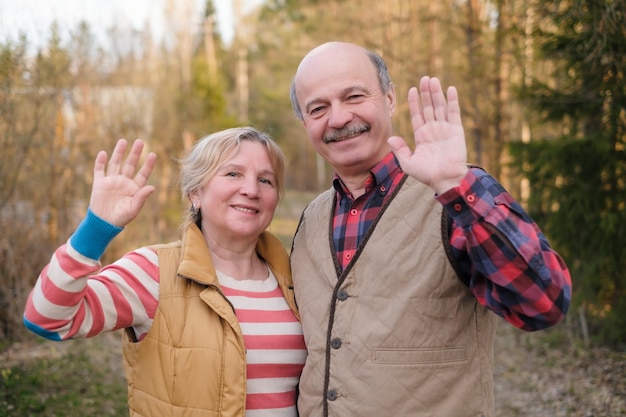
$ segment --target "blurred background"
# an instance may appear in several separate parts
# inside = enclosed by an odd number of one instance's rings
[[[554,409],[545,415],[626,415],[624,381],[626,369],[626,0],[452,0],[448,1],[284,0],[81,0],[0,0],[0,323],[0,385],[18,384],[15,375],[36,375],[36,371],[16,368],[15,351],[30,351],[33,340],[21,324],[25,298],[55,248],[67,239],[87,209],[94,156],[101,149],[110,150],[118,138],[143,138],[160,159],[151,180],[158,189],[139,217],[108,250],[104,263],[137,246],[176,239],[181,216],[177,160],[194,141],[211,132],[236,125],[252,125],[271,134],[287,154],[287,195],[272,226],[288,247],[302,208],[320,191],[330,186],[332,170],[314,153],[290,107],[288,88],[300,59],[314,46],[329,40],[352,41],[381,53],[389,67],[399,100],[393,123],[397,133],[412,141],[406,94],[426,74],[458,87],[471,162],[488,170],[525,206],[571,269],[575,300],[566,320],[541,340],[515,333],[510,346],[541,356],[535,349],[550,346],[597,363],[597,357],[612,358],[609,381],[606,370],[595,371],[609,393],[587,414],[555,414]],[[58,415],[50,410],[37,414],[22,409],[8,391],[0,396],[0,415]],[[572,395],[580,385],[572,381],[554,395]],[[597,378],[586,387],[597,393]],[[503,377],[517,363],[501,369]]]

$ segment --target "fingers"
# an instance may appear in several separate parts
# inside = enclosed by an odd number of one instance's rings
[[[455,87],[451,86],[447,89],[448,111],[448,121],[455,125],[462,126],[461,114],[460,109],[460,105],[458,99],[458,93]]]
[[[404,140],[404,139],[398,136],[391,136],[387,141],[396,157],[401,164],[401,165],[405,163],[405,161],[409,159],[412,153],[412,151]]]
[[[409,89],[408,96],[408,102],[411,119],[412,127],[414,132],[416,131],[424,125],[424,117],[422,113],[422,107],[419,96],[417,88],[413,87]]]
[[[100,178],[104,176],[104,170],[107,160],[108,156],[106,152],[104,151],[100,151],[97,155],[95,160],[94,167],[94,179]]]
[[[123,158],[128,144],[125,139],[119,139],[112,153],[107,167],[106,174],[109,175],[114,175],[119,173]]]
[[[141,207],[152,193],[155,191],[155,187],[151,185],[147,185],[139,189],[137,193],[133,197],[138,207]]]
[[[423,111],[422,110],[424,121],[426,122],[435,121],[435,113],[433,105],[433,100],[431,96],[431,88],[430,83],[431,79],[427,75],[421,78],[419,85],[422,105]]]
[[[135,175],[135,173],[144,148],[144,142],[140,139],[135,140],[125,160],[123,159],[129,143],[124,139],[120,139],[116,144],[107,166],[107,154],[104,150],[98,153],[94,167],[94,175],[100,177],[105,176],[122,175],[132,179],[140,186],[145,185],[156,163],[156,154],[152,153],[148,154],[145,161],[139,169]],[[106,174],[105,171],[105,164],[106,166]]]
[[[420,79],[419,88],[419,96],[415,87],[409,90],[408,102],[412,120],[413,129],[416,130],[424,124],[429,122],[438,121],[453,121],[449,119],[451,115],[455,119],[453,123],[460,122],[460,113],[457,93],[455,87],[449,87],[447,92],[448,98],[444,94],[439,78],[425,76]]]
[[[132,177],[134,174],[139,160],[144,147],[143,141],[139,139],[134,141],[128,156],[125,161],[122,167],[121,174],[127,177]]]
[[[443,92],[439,79],[435,78],[431,78],[429,84],[429,90],[431,97],[432,104],[434,109],[435,120],[443,121],[447,121],[448,111],[448,104]]]
[[[143,164],[140,169],[135,176],[134,181],[138,186],[143,187],[147,183],[148,179],[152,172],[156,164],[157,157],[155,153],[150,152],[147,156]]]

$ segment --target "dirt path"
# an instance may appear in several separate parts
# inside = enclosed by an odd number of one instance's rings
[[[608,417],[626,416],[626,353],[620,353],[598,348],[585,349],[560,342],[558,347],[551,347],[543,333],[530,334],[519,331],[504,323],[499,323],[496,345],[496,366],[494,371],[496,403],[496,416],[503,417]]]

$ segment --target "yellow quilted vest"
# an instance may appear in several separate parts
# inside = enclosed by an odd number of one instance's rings
[[[128,403],[131,417],[243,417],[245,413],[246,381],[245,347],[242,334],[232,306],[221,292],[207,246],[199,229],[194,224],[187,231],[182,241],[156,246],[159,261],[160,281],[158,307],[150,330],[142,341],[134,343],[126,333],[122,349],[128,385]],[[274,274],[289,305],[295,313],[295,306],[287,253],[280,240],[266,231],[261,238],[256,250],[266,261]]]

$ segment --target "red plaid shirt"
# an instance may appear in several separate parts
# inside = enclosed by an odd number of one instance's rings
[[[479,303],[499,315],[518,328],[529,331],[545,328],[558,322],[564,317],[571,299],[571,277],[563,260],[550,246],[548,241],[535,223],[522,208],[496,180],[481,169],[472,168],[459,186],[435,197],[444,207],[450,218],[450,241],[461,278],[466,281]],[[372,223],[389,197],[405,175],[391,152],[371,170],[371,175],[365,183],[365,193],[355,200],[337,175],[333,182],[337,195],[333,227],[333,235],[337,258],[342,268],[346,268]]]

